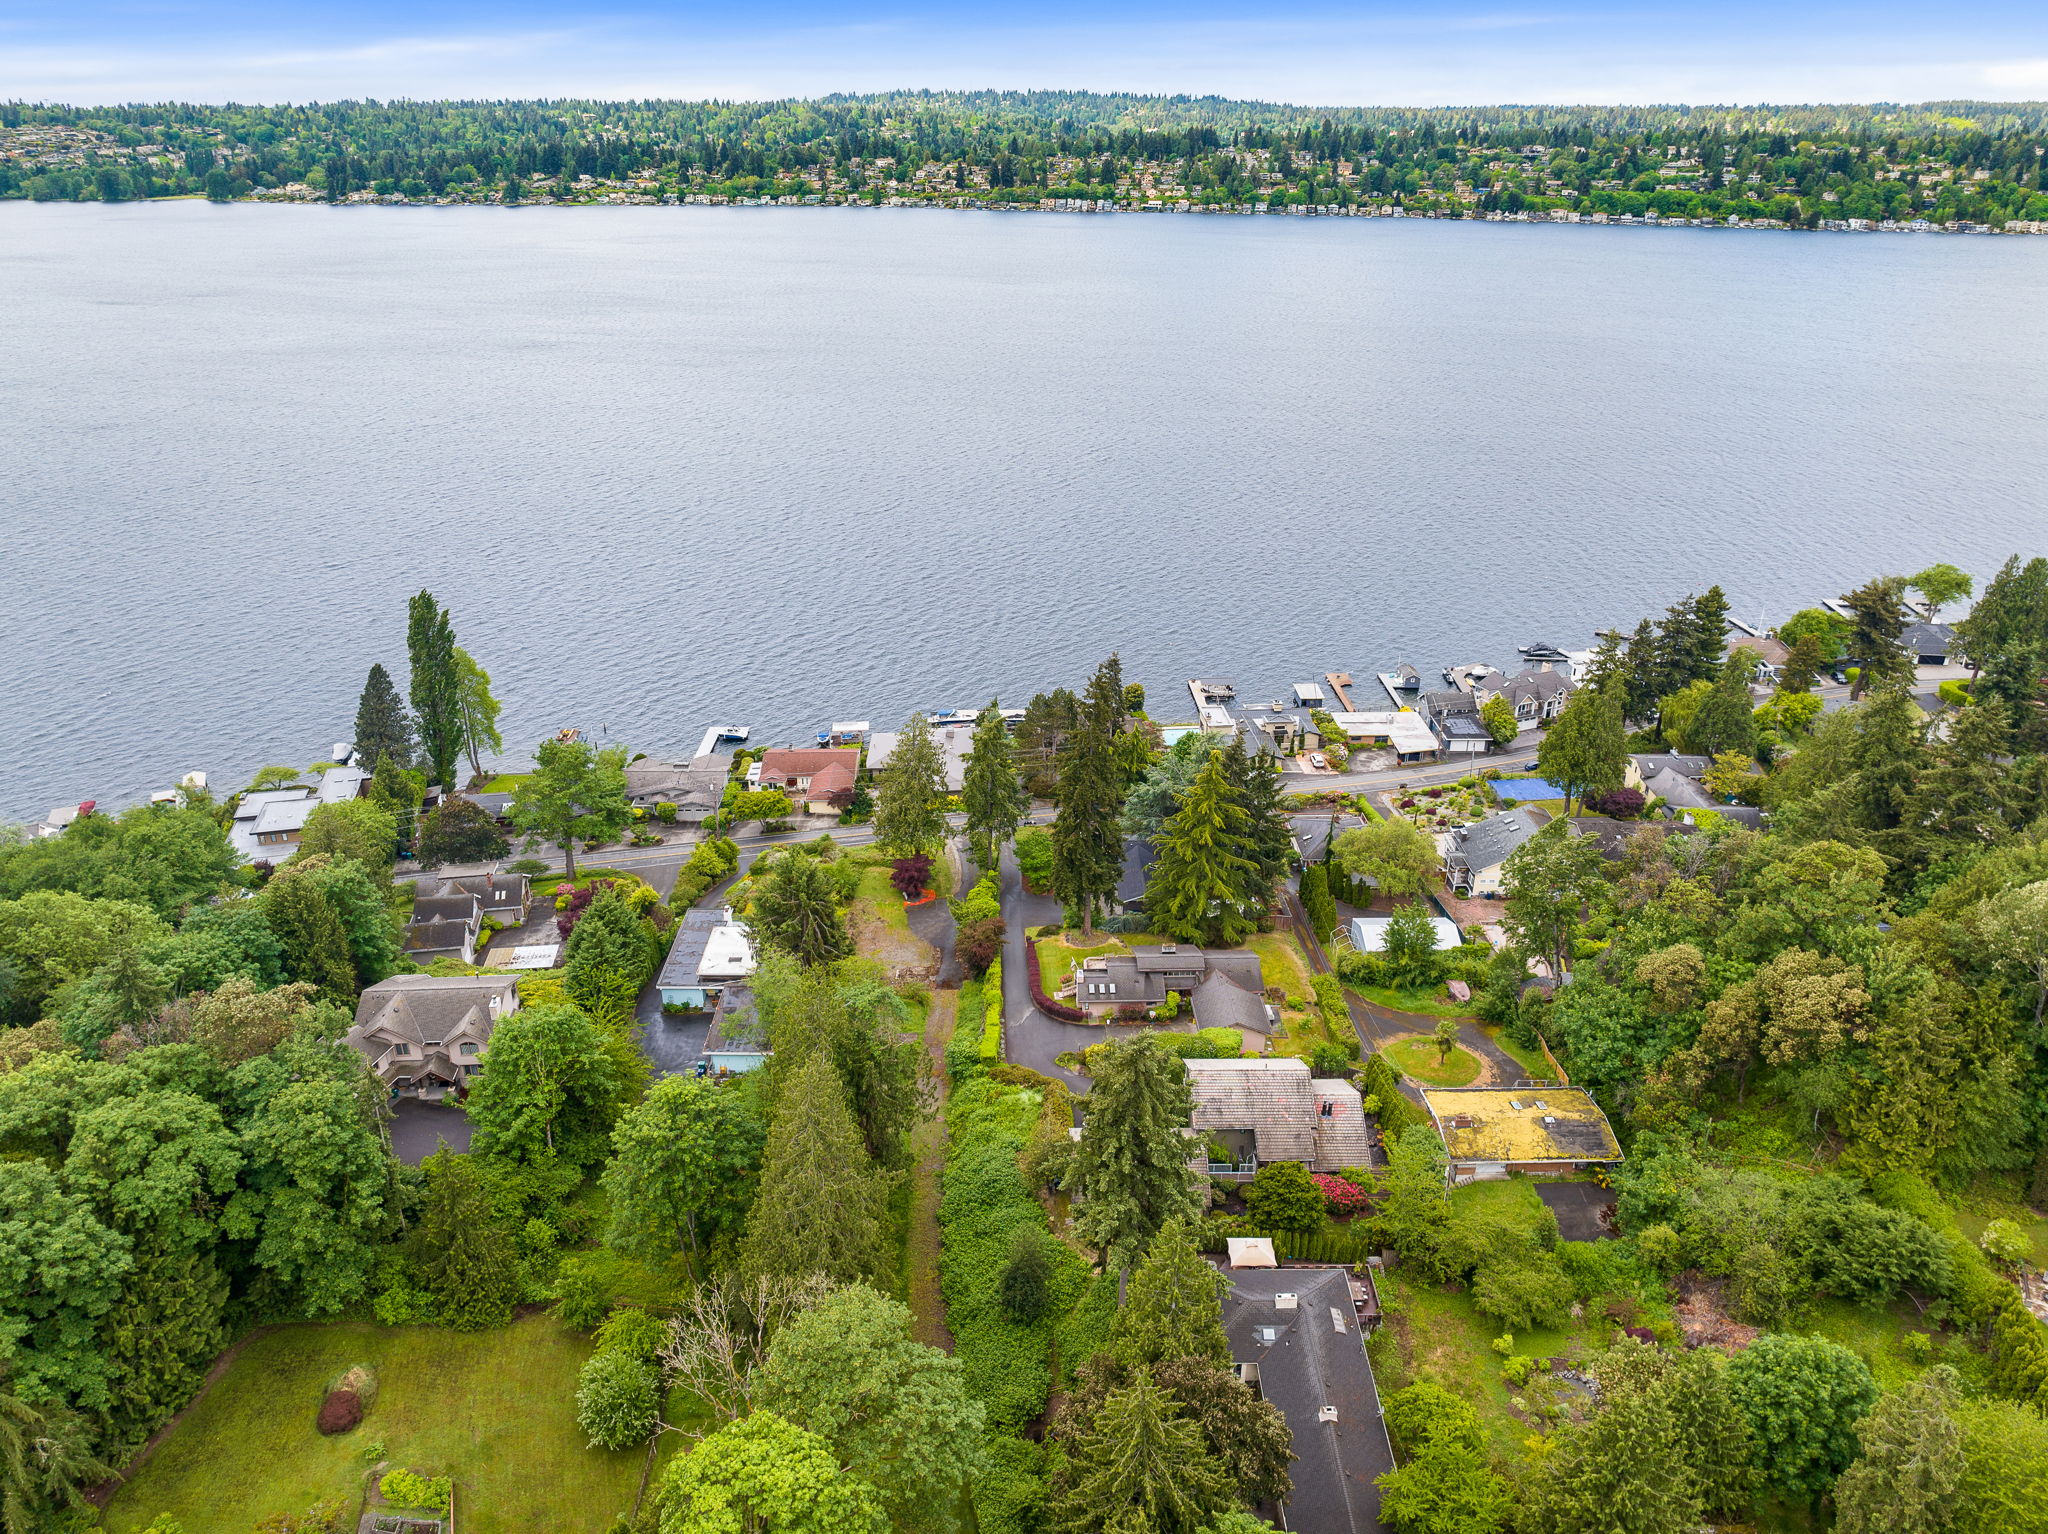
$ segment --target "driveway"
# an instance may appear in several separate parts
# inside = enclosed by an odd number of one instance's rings
[[[1004,915],[1008,928],[1005,939],[1003,969],[1006,1059],[1065,1082],[1075,1094],[1086,1094],[1090,1079],[1054,1063],[1057,1054],[1147,1031],[1141,1027],[1092,1026],[1070,1023],[1044,1016],[1031,1002],[1025,948],[1029,928],[1060,923],[1064,912],[1056,899],[1027,892],[1011,851],[1004,849],[1001,876]]]
[[[1603,1213],[1615,1204],[1613,1191],[1591,1183],[1571,1182],[1552,1183],[1544,1182],[1533,1185],[1541,1201],[1553,1210],[1558,1220],[1560,1237],[1565,1240],[1584,1242],[1615,1238],[1616,1232],[1603,1220]]]
[[[403,1164],[417,1166],[436,1151],[443,1140],[455,1151],[465,1152],[470,1148],[474,1128],[461,1108],[406,1097],[393,1105],[389,1134],[394,1155]]]

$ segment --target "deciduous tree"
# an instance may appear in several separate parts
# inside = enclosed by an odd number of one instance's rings
[[[1772,1331],[1736,1356],[1728,1367],[1728,1392],[1747,1420],[1766,1484],[1788,1496],[1815,1499],[1825,1494],[1857,1455],[1857,1427],[1876,1400],[1877,1389],[1864,1362],[1846,1348],[1821,1338]]]
[[[760,1412],[721,1428],[667,1466],[659,1495],[658,1534],[886,1534],[889,1526],[878,1494],[866,1481],[847,1471],[825,1441],[771,1412]]]
[[[658,1266],[686,1250],[699,1262],[705,1244],[724,1231],[736,1230],[744,1218],[764,1140],[763,1126],[737,1089],[699,1078],[672,1075],[661,1080],[619,1122],[613,1133],[614,1154],[603,1176],[612,1218],[611,1242],[622,1251]]]
[[[421,752],[434,781],[445,790],[454,788],[456,767],[464,745],[464,723],[456,647],[450,617],[429,592],[422,590],[409,603],[408,652],[411,666],[410,701],[416,721]]]
[[[446,795],[421,823],[416,856],[423,867],[436,868],[451,864],[480,863],[502,859],[509,847],[508,838],[490,814],[472,800]]]
[[[1573,693],[1559,717],[1550,725],[1538,747],[1536,766],[1546,779],[1566,790],[1565,814],[1569,816],[1574,802],[1583,802],[1588,795],[1621,787],[1626,763],[1626,744],[1619,696],[1604,689],[1581,687]]]
[[[536,747],[536,771],[518,783],[507,816],[523,836],[527,849],[544,844],[559,847],[564,853],[567,878],[576,879],[575,843],[611,840],[631,821],[631,808],[626,796],[624,749],[615,747],[598,750],[582,740],[549,739]]]
[[[480,778],[483,774],[481,754],[503,752],[503,742],[497,724],[502,707],[492,693],[489,674],[464,650],[457,648],[452,652],[457,713],[462,733],[463,748],[469,758],[472,773]]]
[[[555,1159],[580,1168],[603,1160],[623,1103],[624,1085],[602,1029],[577,1007],[556,1004],[525,1007],[498,1021],[469,1095],[467,1113],[475,1128],[475,1153],[527,1165]]]
[[[1339,867],[1352,877],[1370,879],[1380,893],[1392,897],[1424,895],[1438,870],[1438,858],[1433,840],[1407,819],[1391,818],[1342,833],[1333,842],[1333,855]]]

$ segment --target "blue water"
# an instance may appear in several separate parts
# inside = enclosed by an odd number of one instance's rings
[[[1742,617],[1776,616],[1879,571],[1948,559],[1980,573],[2044,541],[2039,466],[2048,455],[2048,241],[1336,220],[1039,216],[834,209],[359,209],[5,204],[0,220],[0,818],[37,814],[63,799],[129,800],[197,766],[232,788],[263,762],[308,763],[346,735],[369,663],[403,661],[404,598],[430,585],[498,686],[511,745],[572,724],[649,751],[688,751],[711,721],[753,725],[756,740],[807,740],[824,725],[1077,683],[1113,647],[1166,720],[1187,716],[1186,677],[1233,676],[1245,696],[1275,696],[1326,671],[1512,661],[1521,643],[1574,644],[1719,579]]]

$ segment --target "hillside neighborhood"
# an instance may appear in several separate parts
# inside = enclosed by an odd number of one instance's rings
[[[2014,562],[1982,587],[1949,565],[1873,581],[1760,629],[1734,621],[1717,586],[1631,628],[1432,670],[1386,655],[1292,680],[1127,681],[1116,656],[1070,686],[897,720],[840,719],[781,745],[721,724],[669,751],[596,744],[571,725],[520,758],[497,741],[490,683],[428,592],[413,600],[406,693],[379,663],[327,757],[222,796],[200,771],[141,806],[65,803],[0,847],[0,1168],[9,1218],[37,1223],[0,1305],[3,1387],[77,1452],[34,1493],[50,1517],[89,1507],[114,1530],[488,1527],[652,1531],[735,1529],[1565,1534],[1631,1497],[1660,1510],[1631,1529],[1913,1527],[1868,1520],[1906,1474],[1917,1424],[1944,1422],[1956,1464],[1988,1442],[2048,1486],[2048,1177],[2041,1008],[2048,993],[2048,561]],[[458,1434],[397,1404],[439,1370],[518,1381]],[[714,1521],[762,1465],[815,1521]],[[134,1285],[176,1285],[190,1313],[143,1358]],[[1940,1529],[1989,1529],[1958,1470]],[[103,1289],[59,1272],[58,1231],[109,1276]],[[327,1430],[337,1391],[362,1425]]]

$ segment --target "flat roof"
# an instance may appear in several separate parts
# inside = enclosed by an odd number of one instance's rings
[[[1387,930],[1393,918],[1386,916],[1363,916],[1351,918],[1350,935],[1353,946],[1360,952],[1378,952],[1384,950]],[[1432,917],[1428,919],[1435,936],[1435,946],[1440,949],[1452,949],[1462,945],[1463,935],[1456,923],[1445,917]]]
[[[1580,1088],[1557,1086],[1517,1090],[1473,1089],[1424,1089],[1422,1093],[1453,1162],[1613,1161],[1621,1159],[1620,1147],[1606,1116],[1589,1094]]]

